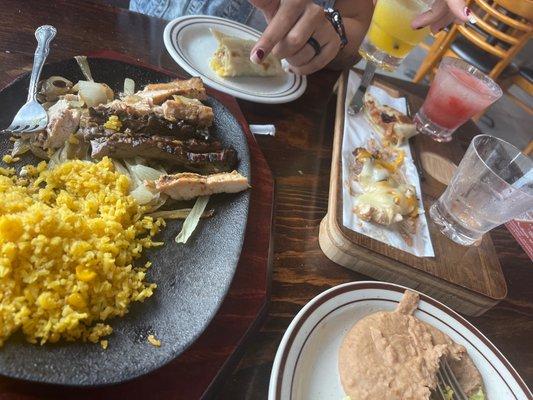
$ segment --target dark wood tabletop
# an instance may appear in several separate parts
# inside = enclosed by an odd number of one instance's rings
[[[318,228],[327,206],[335,105],[332,89],[339,74],[333,71],[322,71],[309,77],[307,92],[298,100],[284,105],[263,105],[238,101],[249,123],[274,123],[277,130],[275,137],[256,137],[277,182],[274,221],[274,245],[271,299],[266,322],[245,346],[242,359],[231,375],[218,390],[217,397],[223,399],[266,399],[271,368],[277,347],[285,330],[296,313],[313,297],[334,285],[368,278],[333,263],[324,256],[318,245]],[[104,50],[118,51],[153,65],[180,71],[165,50],[162,37],[165,21],[140,15],[126,10],[80,0],[3,0],[0,9],[0,87],[30,69],[35,48],[34,31],[41,24],[53,24],[59,31],[52,45],[49,61],[55,61],[81,54]],[[499,227],[491,233],[508,286],[508,298],[481,317],[467,318],[496,345],[515,367],[529,386],[533,387],[533,264],[505,227]],[[456,139],[466,144],[478,130],[472,122],[456,132]],[[400,89],[423,97],[424,87],[401,81],[388,80]]]

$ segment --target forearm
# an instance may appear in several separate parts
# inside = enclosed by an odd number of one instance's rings
[[[353,66],[360,58],[358,51],[367,31],[371,20],[373,9],[373,4],[372,0],[338,0],[336,6],[342,14],[348,43],[328,65],[328,68],[335,69],[341,69]]]

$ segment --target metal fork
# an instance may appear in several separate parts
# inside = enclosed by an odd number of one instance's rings
[[[37,86],[44,63],[49,53],[49,49],[50,43],[55,36],[57,31],[53,26],[45,25],[36,29],[35,36],[38,44],[35,52],[33,65],[29,84],[27,101],[18,111],[9,127],[3,131],[14,133],[29,133],[45,129],[48,123],[48,116],[46,110],[36,101]]]
[[[348,114],[353,115],[357,114],[363,106],[364,102],[364,96],[373,78],[377,68],[377,65],[371,62],[367,62],[360,84],[352,98],[349,105],[348,110]]]
[[[447,400],[450,398],[445,395],[449,387],[453,392],[452,399],[455,400],[468,400],[468,399],[448,363],[445,359],[441,359],[440,366],[438,373],[438,377],[437,388],[436,392],[440,395],[443,400]]]

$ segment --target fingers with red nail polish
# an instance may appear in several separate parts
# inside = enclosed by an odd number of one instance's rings
[[[470,23],[475,24],[477,21],[477,19],[470,9],[468,7],[464,7],[464,14]]]
[[[260,48],[258,48],[251,54],[250,59],[253,63],[258,64],[260,64],[262,61],[264,57],[264,50],[263,50]]]
[[[435,0],[430,10],[427,11],[417,16],[412,22],[411,26],[415,29],[419,29],[422,27],[429,26],[434,34],[435,33],[441,30],[452,22],[462,24],[468,21],[473,24],[476,23],[477,19],[473,13],[466,5],[464,0]]]

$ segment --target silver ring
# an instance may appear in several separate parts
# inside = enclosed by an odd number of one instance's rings
[[[347,36],[346,38],[345,30],[341,14],[338,10],[331,8],[325,8],[324,11],[326,17],[330,22],[337,33],[340,39],[341,45],[341,49],[347,45],[348,41]]]

